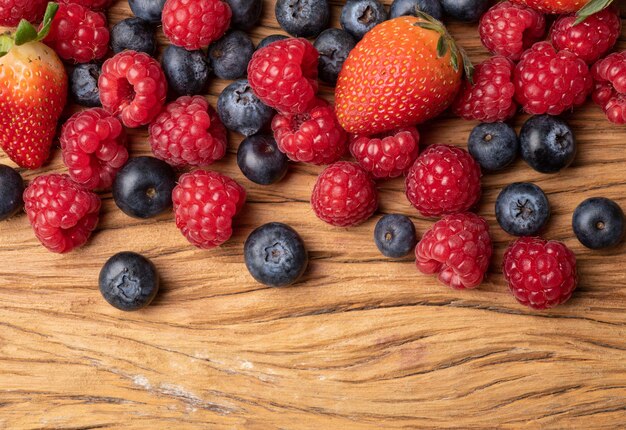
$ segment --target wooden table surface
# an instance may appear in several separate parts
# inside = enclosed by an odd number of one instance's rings
[[[451,428],[623,428],[626,417],[626,244],[609,252],[586,251],[573,236],[570,225],[572,211],[585,198],[597,195],[615,199],[626,209],[626,128],[609,125],[597,107],[589,104],[568,117],[578,137],[579,152],[573,166],[554,176],[535,173],[520,160],[504,173],[484,176],[484,194],[479,212],[490,221],[496,251],[487,281],[476,291],[453,291],[418,273],[411,258],[393,262],[380,257],[371,235],[378,216],[353,229],[331,228],[315,218],[308,201],[319,167],[293,165],[289,176],[278,185],[263,188],[246,180],[235,165],[235,154],[240,138],[233,135],[227,157],[212,167],[237,179],[249,190],[249,200],[232,239],[217,251],[194,249],[176,229],[171,213],[146,222],[129,218],[117,209],[109,193],[104,194],[100,225],[87,246],[68,255],[51,254],[38,244],[24,215],[0,224],[0,429],[348,429]],[[493,205],[500,188],[517,180],[537,182],[547,193],[554,213],[545,237],[564,241],[579,257],[580,285],[568,304],[551,311],[535,312],[517,304],[508,291],[499,269],[504,249],[511,239],[495,223]],[[303,281],[292,288],[275,289],[256,284],[246,271],[241,246],[252,229],[269,221],[287,222],[301,233],[310,251],[311,263]],[[96,283],[99,270],[109,256],[124,249],[143,253],[154,261],[162,277],[162,290],[150,308],[127,314],[111,307],[101,297]],[[420,127],[425,144],[440,142],[464,146],[473,123],[446,117]],[[433,221],[420,218],[404,197],[402,179],[380,184],[380,213],[400,212],[411,216],[421,234]],[[474,26],[450,23],[451,31],[476,61],[486,57]],[[273,16],[273,1],[267,1],[261,26],[252,31],[255,41],[280,30]],[[149,154],[145,129],[131,130],[133,156]],[[27,180],[44,173],[65,171],[57,149],[50,164],[40,171],[22,172]],[[131,14],[126,2],[121,0],[109,11],[112,23]],[[211,103],[228,82],[214,80],[210,92]],[[342,1],[333,1],[333,17],[336,24]],[[618,47],[626,49],[625,29]],[[332,89],[325,87],[322,94],[332,98]]]

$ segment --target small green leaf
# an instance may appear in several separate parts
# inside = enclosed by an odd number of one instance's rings
[[[460,51],[462,56],[464,68],[465,73],[468,80],[472,86],[474,83],[474,72],[475,70],[470,58],[469,57],[464,49],[460,48]]]
[[[17,29],[15,33],[14,40],[15,45],[19,46],[24,44],[30,42],[37,40],[38,35],[37,31],[33,25],[26,20],[22,19],[18,25]]]
[[[455,50],[451,50],[451,64],[455,72],[457,72],[459,69],[459,63],[458,52]]]
[[[446,40],[445,36],[442,35],[439,39],[437,45],[437,54],[438,58],[445,56],[448,50],[448,44]]]
[[[417,6],[416,6],[414,11],[417,18],[423,19],[427,21],[431,22],[433,21],[433,17],[418,9]]]
[[[614,0],[590,0],[584,7],[579,10],[577,14],[577,18],[574,24],[575,26],[581,23],[588,17],[608,7]]]
[[[57,12],[59,8],[58,4],[53,2],[49,2],[47,7],[42,24],[41,30],[39,31],[37,40],[43,40],[49,33],[52,21]]]
[[[7,54],[14,45],[14,41],[10,34],[2,34],[4,35],[0,35],[0,57],[1,57]]]
[[[414,25],[421,28],[434,31],[440,34],[443,34],[442,28],[439,26],[433,23],[420,21],[421,22],[416,22]]]

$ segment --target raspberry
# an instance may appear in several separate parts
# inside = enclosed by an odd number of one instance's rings
[[[149,127],[149,139],[154,155],[175,167],[194,166],[206,166],[224,157],[227,146],[227,132],[215,111],[202,96],[183,96],[166,106]]]
[[[292,113],[303,113],[307,111],[318,89],[318,52],[310,42],[304,39],[287,38],[273,43],[255,52],[248,66],[248,76],[249,82],[254,92],[263,103],[281,112]]]
[[[478,164],[465,149],[453,146],[437,144],[429,147],[419,156],[407,174],[406,183],[406,194],[408,199],[421,214],[428,217],[437,217],[443,215],[464,212],[475,206],[481,196],[481,170]]]
[[[107,60],[103,65],[98,84],[102,105],[109,112],[119,116],[125,127],[134,128],[150,123],[159,113],[165,101],[167,93],[167,84],[165,76],[158,61],[143,53],[128,50],[122,52]]]
[[[514,100],[515,87],[512,82],[513,76],[514,64],[506,58],[501,56],[495,56],[476,66],[472,85],[469,81],[465,81],[452,107],[453,113],[467,120],[477,120],[483,122],[495,122],[504,121],[514,116],[517,110],[517,105]]]
[[[542,38],[545,33],[546,24],[544,16],[538,12],[525,6],[513,4],[507,1],[495,5],[484,14],[479,23],[479,33],[483,44],[491,53],[504,56],[514,61],[519,60],[524,51]]]
[[[0,0],[0,26],[13,27],[18,25],[21,19],[25,19],[30,22],[37,23],[41,21],[44,15],[48,1],[49,0]]]
[[[516,67],[514,75],[514,82],[516,89],[515,98],[527,113],[538,115],[543,114],[558,115],[567,110],[583,104],[591,90],[593,83],[586,63],[571,52],[565,51],[558,52],[547,42],[538,42],[530,49],[525,52]]]
[[[611,54],[604,59],[597,62],[592,69],[592,73],[595,83],[595,87],[592,95],[594,102],[602,108],[610,122],[617,124],[626,124],[626,51]]]
[[[320,219],[332,225],[342,227],[354,226],[364,222],[373,215],[378,206],[377,193],[374,182],[368,173],[357,164],[343,161],[332,164],[322,171],[317,180],[312,193],[311,202],[314,211]]]
[[[245,189],[232,179],[220,173],[200,170],[182,175],[172,193],[175,214],[176,224],[188,241],[198,248],[209,249],[219,246],[228,240],[232,234],[232,219],[241,209],[245,203],[246,195]]]
[[[49,33],[44,41],[49,46],[63,59],[73,61],[77,63],[86,63],[102,57],[108,53],[109,33],[106,17],[102,13],[89,10],[85,7],[78,4],[61,4],[52,22]]]
[[[68,166],[71,179],[90,190],[96,189],[103,190],[110,188],[118,170],[128,161],[128,153],[126,145],[126,135],[120,121],[102,109],[96,108],[74,114],[64,125],[61,132],[60,139],[64,163]]]
[[[43,245],[52,252],[63,253],[70,251],[85,244],[98,222],[101,202],[96,194],[83,188],[72,181],[68,175],[52,174],[37,177],[27,188],[24,193],[25,209],[36,236]]]
[[[111,6],[114,0],[59,0],[59,4],[78,4],[83,6],[92,10],[104,10]]]
[[[408,170],[418,156],[420,136],[418,130],[414,127],[407,127],[390,132],[372,136],[351,136],[350,143],[350,152],[360,165],[376,179],[388,179],[400,176]]]
[[[554,307],[567,301],[571,296],[576,287],[577,279],[576,258],[573,252],[562,243],[557,241],[548,241],[535,237],[523,237],[511,244],[504,254],[503,271],[512,293],[519,302],[534,309],[546,309]]]
[[[473,289],[480,285],[489,266],[493,250],[490,236],[488,223],[482,217],[468,212],[448,215],[435,223],[425,234],[415,249],[417,269],[426,274],[438,274],[439,281],[448,286],[455,289]]]
[[[347,148],[347,134],[339,124],[332,107],[323,103],[302,114],[277,114],[272,121],[272,129],[280,151],[284,153],[293,161],[307,162],[318,165],[333,163],[343,156]]]
[[[552,26],[550,36],[552,43],[557,50],[566,50],[572,52],[589,64],[591,64],[596,61],[611,49],[615,44],[621,32],[621,20],[615,8],[608,8],[589,16],[581,24],[573,25],[577,18],[575,15],[568,15],[559,17]]]
[[[188,50],[196,50],[207,46],[222,37],[229,27],[232,13],[228,3],[221,0],[167,0],[162,11],[162,19],[163,31],[172,44],[182,47]]]

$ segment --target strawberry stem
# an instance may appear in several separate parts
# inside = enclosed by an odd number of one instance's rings
[[[577,18],[574,24],[575,26],[581,23],[588,17],[608,7],[614,0],[590,0],[586,5],[579,10],[576,14]]]
[[[1,57],[7,54],[13,46],[19,46],[30,42],[41,41],[47,36],[50,30],[51,23],[59,8],[58,3],[50,2],[47,7],[40,31],[38,31],[31,23],[24,19],[20,21],[17,28],[13,34],[6,34],[0,35],[0,57]]]

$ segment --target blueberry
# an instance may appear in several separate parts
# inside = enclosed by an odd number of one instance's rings
[[[576,154],[576,144],[574,135],[568,124],[563,120],[559,118],[547,115],[542,115],[529,118],[523,126],[520,133],[520,145],[522,158],[535,170],[542,173],[555,173],[570,165]]]
[[[490,4],[490,0],[441,0],[442,7],[446,15],[464,22],[476,22],[487,10]]]
[[[275,12],[276,18],[280,26],[288,33],[296,37],[315,37],[329,25],[330,10],[327,0],[277,0],[275,7]]]
[[[256,49],[259,50],[269,45],[270,44],[280,40],[288,39],[290,37],[283,35],[278,34],[274,34],[266,37],[259,42]]]
[[[210,46],[208,55],[210,63],[216,76],[222,79],[234,80],[245,76],[247,71],[248,64],[254,52],[255,48],[253,43],[247,34],[241,31],[234,31],[227,34],[222,38],[214,43]]]
[[[23,206],[23,202],[24,182],[20,174],[12,168],[8,166],[0,164],[0,221],[7,220],[19,212]]]
[[[340,19],[341,25],[346,31],[359,40],[370,30],[375,26],[387,19],[387,13],[383,5],[377,0],[348,0],[343,7]]]
[[[161,22],[161,16],[166,0],[128,0],[129,5],[132,11],[135,16],[149,22],[157,24]]]
[[[405,256],[412,252],[417,244],[416,231],[413,223],[407,216],[398,214],[389,214],[380,218],[375,227],[374,234],[374,239],[377,247],[384,256],[392,258],[400,258]]]
[[[513,128],[505,123],[482,123],[475,127],[470,134],[468,142],[468,149],[470,153],[480,165],[482,169],[489,171],[496,171],[501,170],[511,164],[515,159],[519,151],[519,143],[517,135]]]
[[[167,79],[170,88],[177,96],[190,95],[200,95],[204,93],[208,85],[211,71],[211,68],[205,54],[201,50],[189,51],[181,47],[170,45],[164,50],[161,61],[164,73]]]
[[[255,135],[246,138],[241,143],[238,149],[237,156],[237,164],[244,175],[251,181],[261,185],[269,185],[280,181],[285,175],[288,169],[288,157],[279,150],[276,142],[272,136],[266,135]]]
[[[133,50],[139,52],[144,52],[152,56],[156,51],[157,46],[154,27],[150,23],[139,18],[128,18],[121,21],[112,27],[110,35],[110,46],[114,53],[118,53],[127,50]]]
[[[223,124],[229,129],[237,132],[246,136],[250,136],[259,132],[269,123],[274,115],[274,110],[262,103],[253,92],[249,84],[248,80],[243,79],[234,82],[225,88],[220,95],[218,99],[217,108],[218,114]]]
[[[87,64],[80,64],[75,67],[69,77],[70,83],[70,91],[75,102],[80,105],[87,107],[100,107],[101,103],[98,86],[98,80],[101,72],[101,68],[98,64],[89,63]]]
[[[438,20],[442,20],[442,7],[439,0],[394,0],[390,9],[390,17],[391,19],[402,16],[411,15],[416,16],[416,12],[419,11],[423,12],[433,17]]]
[[[257,24],[261,16],[263,3],[262,0],[226,0],[230,7],[232,12],[231,23],[231,27],[243,30],[249,30]]]
[[[624,236],[625,224],[625,216],[623,211],[619,205],[611,199],[597,197],[585,200],[576,208],[573,215],[572,224],[574,232],[580,242],[586,247],[592,249],[600,249],[613,247],[619,244]]]
[[[519,236],[533,236],[539,233],[546,224],[550,216],[550,206],[547,198],[541,188],[534,184],[530,183],[514,183],[509,185],[502,190],[497,198],[495,205],[496,219],[503,230],[512,235]]]
[[[244,257],[246,266],[251,275],[257,282],[274,287],[287,286],[293,284],[302,276],[308,265],[308,255],[303,241],[296,231],[286,224],[274,222],[263,225],[252,232],[247,239],[244,245]]]
[[[155,267],[151,261],[139,254],[132,252],[120,252],[111,257],[102,268],[99,275],[99,288],[102,295],[109,304],[122,311],[136,311],[149,305],[157,294],[159,287],[159,278]]]
[[[350,34],[343,30],[334,28],[325,30],[319,35],[314,44],[319,53],[319,62],[318,66],[319,74],[319,78],[323,81],[332,85],[336,84],[338,76],[350,52],[355,47],[356,42]]]
[[[176,184],[176,176],[174,170],[164,161],[151,157],[144,156],[130,159],[122,169],[117,173],[112,192],[115,203],[123,212],[132,217],[139,218],[148,218],[153,217],[163,212],[172,206],[172,191]]]

